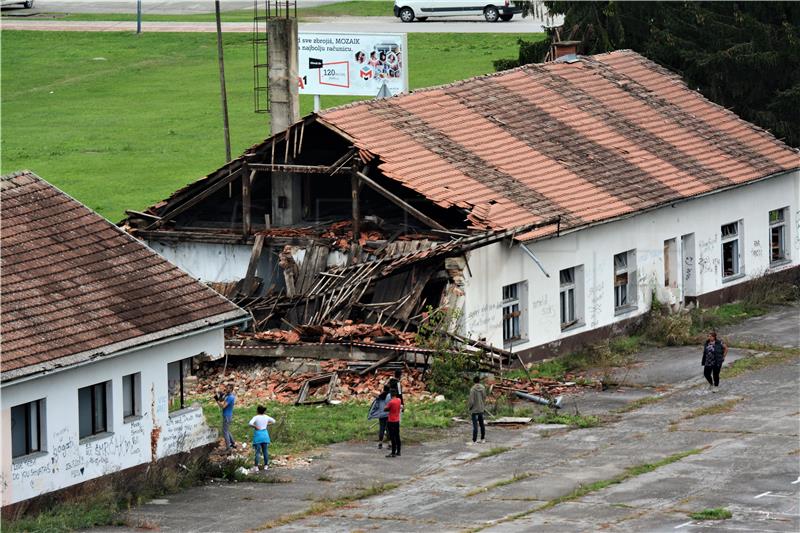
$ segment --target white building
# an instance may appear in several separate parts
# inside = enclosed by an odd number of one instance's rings
[[[23,172],[2,177],[2,362],[0,423],[2,428],[2,502],[4,513],[19,504],[26,505],[31,499],[107,475],[117,473],[216,442],[217,430],[208,426],[199,407],[192,407],[183,391],[193,357],[216,358],[224,353],[223,327],[244,322],[247,314],[78,202],[31,173]]]
[[[669,304],[718,302],[737,297],[749,281],[763,274],[777,274],[796,281],[800,273],[800,154],[774,137],[689,89],[680,78],[632,51],[619,51],[590,57],[568,57],[385,99],[359,102],[313,114],[253,148],[234,161],[127,222],[129,230],[171,260],[209,282],[233,282],[258,272],[264,294],[269,289],[320,299],[309,291],[333,274],[347,280],[357,271],[340,267],[351,260],[370,261],[409,251],[390,241],[404,233],[417,243],[410,251],[429,247],[431,241],[489,232],[485,246],[453,247],[437,265],[420,255],[424,268],[406,276],[391,274],[398,284],[419,283],[395,290],[366,290],[349,316],[362,319],[379,309],[383,319],[404,321],[426,307],[443,305],[460,310],[462,333],[532,357],[568,348],[570,344],[605,336],[649,310],[652,295]],[[361,229],[358,240],[328,230],[331,220],[350,220]],[[378,237],[362,231],[369,216],[383,220]],[[407,292],[411,298],[398,317],[394,303]],[[313,281],[299,289],[291,287],[295,275]],[[295,319],[320,317],[294,309]]]

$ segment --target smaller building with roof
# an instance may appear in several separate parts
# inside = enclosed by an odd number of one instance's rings
[[[2,177],[2,243],[1,307],[2,357],[0,364],[3,511],[29,500],[213,443],[218,432],[207,425],[200,406],[191,406],[186,391],[195,357],[218,358],[224,354],[223,328],[246,321],[245,312],[91,210],[27,170]]]

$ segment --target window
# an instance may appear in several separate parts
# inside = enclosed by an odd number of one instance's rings
[[[664,274],[664,286],[670,288],[678,288],[678,254],[677,239],[673,238],[664,241],[663,250]]]
[[[35,401],[12,407],[11,412],[12,456],[14,458],[23,456],[44,450],[42,440],[44,433],[44,399]]]
[[[122,380],[123,402],[123,418],[135,417],[141,415],[140,400],[140,385],[141,373],[137,373],[123,376]]]
[[[560,270],[560,319],[562,329],[576,323],[575,308],[575,291],[574,268]]]
[[[109,382],[105,382],[86,387],[78,390],[79,402],[79,437],[83,438],[98,434],[103,433],[108,431],[108,398],[111,388]]]
[[[774,263],[783,261],[787,259],[786,246],[787,237],[786,232],[788,207],[776,210],[769,211],[770,253],[770,263]]]
[[[520,283],[516,283],[502,287],[503,336],[504,344],[510,344],[514,341],[522,339],[520,323],[521,314],[520,303]]]
[[[187,378],[191,377],[192,367],[192,358],[182,359],[168,364],[168,381],[169,403],[169,412],[177,411],[186,407],[186,399],[188,390],[187,385]]]
[[[635,250],[625,251],[614,256],[614,301],[615,309],[621,309],[636,305],[636,282],[635,259]]]
[[[740,250],[740,242],[742,221],[726,224],[721,227],[722,239],[722,276],[725,278],[738,275],[741,271]]]

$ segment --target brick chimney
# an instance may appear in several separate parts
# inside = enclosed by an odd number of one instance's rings
[[[578,52],[578,47],[581,43],[581,41],[557,41],[551,44],[551,56],[554,61],[562,57],[571,55],[576,56]]]

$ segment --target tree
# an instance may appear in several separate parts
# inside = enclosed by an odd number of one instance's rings
[[[523,8],[523,14],[540,13],[545,7],[549,13],[565,16],[561,38],[582,40],[581,53],[591,54],[629,48],[681,75],[690,87],[696,88],[709,99],[731,109],[741,117],[766,129],[792,146],[800,147],[800,2],[633,2],[608,0],[585,2],[575,1],[515,2]],[[521,41],[518,64],[541,61],[546,45]],[[513,64],[498,62],[497,67],[507,67]]]

